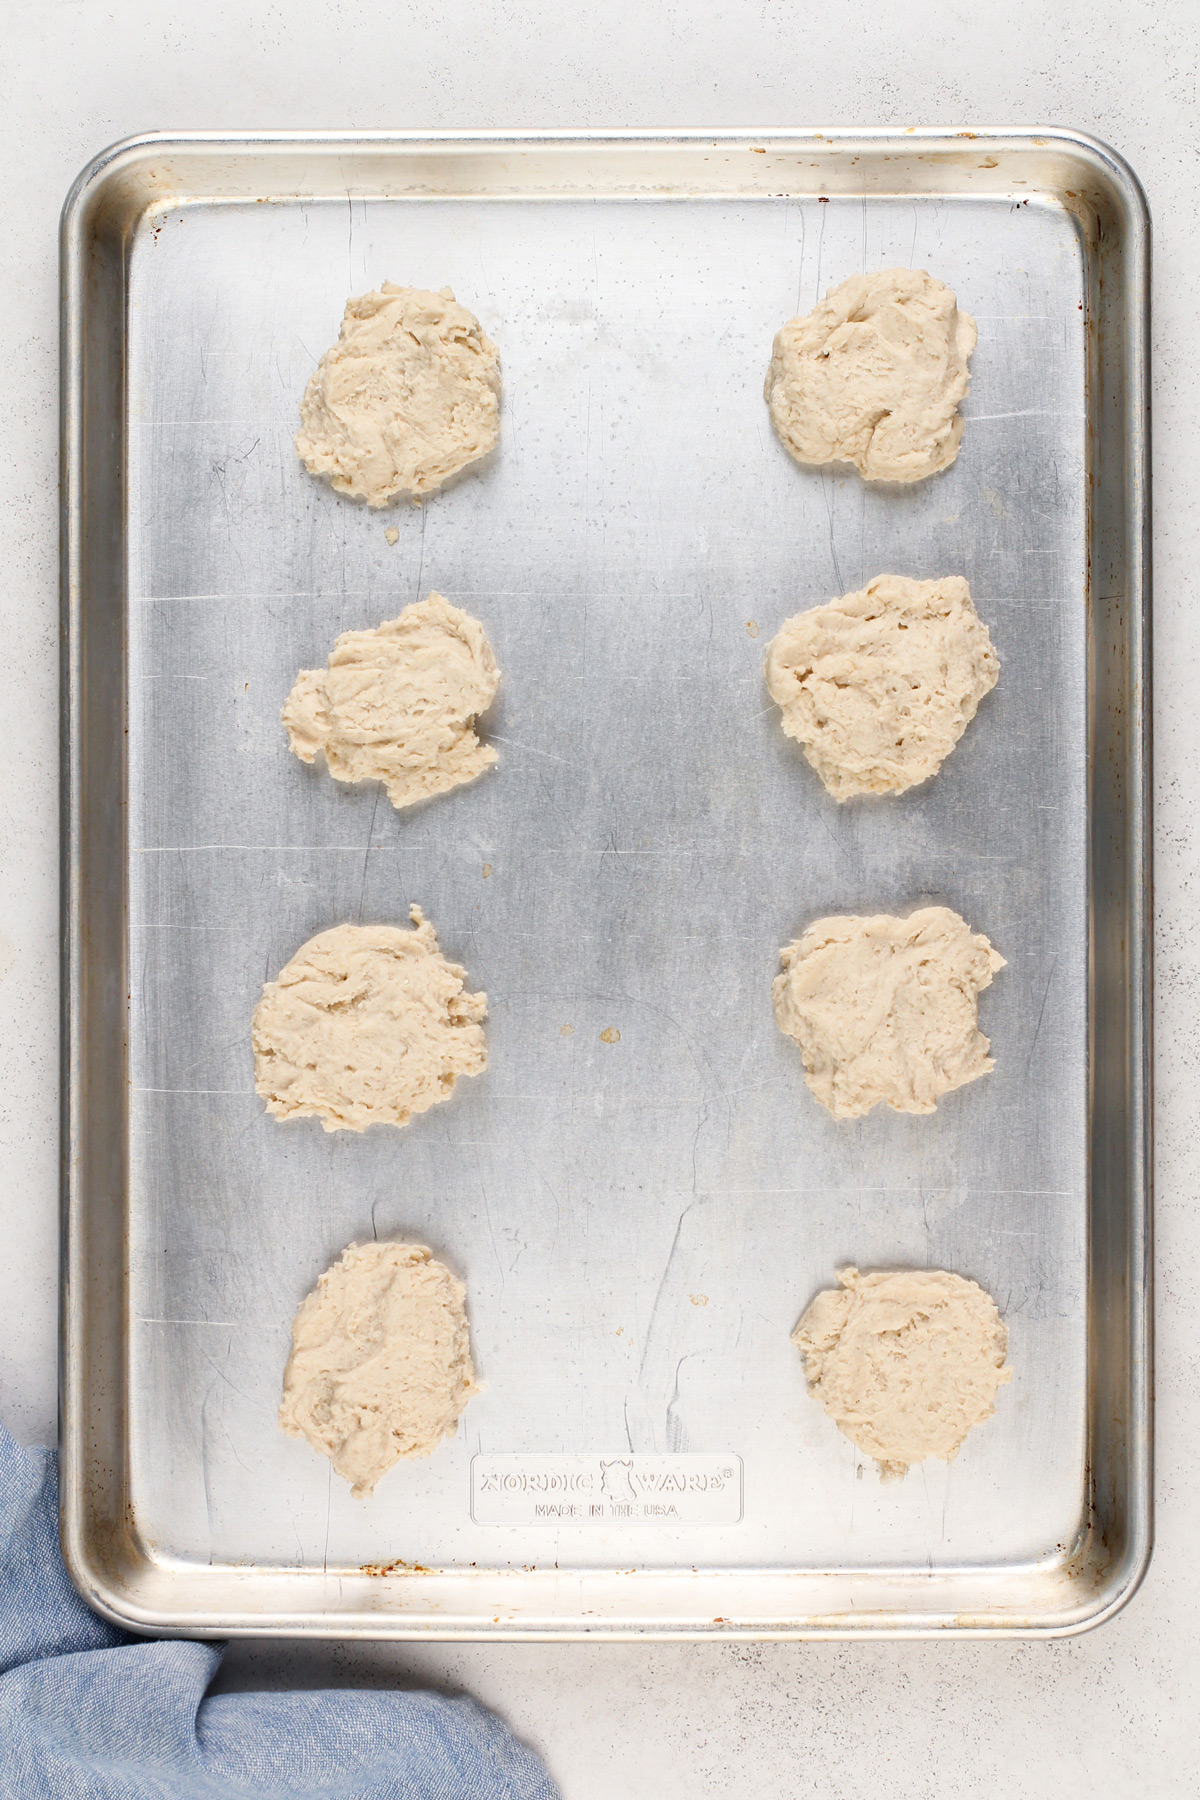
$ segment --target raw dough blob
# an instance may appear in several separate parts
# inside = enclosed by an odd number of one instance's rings
[[[481,744],[473,728],[475,717],[491,706],[501,678],[481,624],[435,592],[376,629],[344,633],[338,637],[326,669],[301,670],[281,714],[293,752],[307,764],[323,751],[330,773],[341,782],[381,780],[397,809],[472,781],[498,759],[495,749]]]
[[[400,1458],[427,1457],[456,1429],[459,1416],[478,1389],[472,1362],[462,1283],[422,1245],[384,1241],[349,1246],[301,1304],[292,1328],[293,1347],[284,1376],[279,1424],[287,1434],[304,1438],[330,1461],[358,1498],[369,1496],[381,1476]]]
[[[833,289],[811,314],[788,321],[777,334],[764,390],[775,428],[788,451],[803,466],[850,461],[867,480],[913,482],[950,466],[957,454],[964,424],[956,409],[969,390],[968,359],[977,342],[974,318],[958,311],[953,291],[923,271],[890,269],[853,276]]]
[[[379,508],[399,493],[417,498],[436,491],[455,473],[492,451],[498,441],[500,382],[498,352],[472,313],[457,303],[449,287],[436,292],[385,283],[382,289],[348,300],[338,342],[326,352],[309,381],[301,405],[296,450],[311,474],[329,477],[335,490]]]
[[[278,1119],[319,1115],[326,1130],[362,1130],[377,1122],[405,1126],[412,1116],[450,1098],[458,1076],[478,1075],[487,1064],[484,1032],[487,994],[464,992],[465,971],[442,956],[433,927],[413,905],[414,929],[342,925],[311,938],[263,990],[252,1021],[256,1091]]]
[[[835,1118],[861,1117],[882,1101],[901,1112],[932,1113],[939,1097],[992,1070],[989,1041],[977,1028],[977,997],[1005,963],[983,934],[973,934],[962,918],[948,907],[928,907],[903,918],[889,915],[828,917],[818,920],[780,953],[784,971],[773,982],[774,1010],[780,1029],[800,1046],[808,1086]]]
[[[956,1455],[971,1428],[993,1416],[997,1389],[1012,1378],[1006,1363],[1008,1333],[992,1298],[975,1282],[945,1271],[884,1271],[862,1275],[851,1266],[839,1272],[840,1289],[821,1291],[804,1314],[791,1337],[803,1355],[809,1388],[845,1435],[879,1463],[884,1480],[903,1476],[909,1466],[934,1455],[949,1463]]]
[[[769,693],[781,710],[783,731],[798,741],[828,790],[839,802],[863,794],[901,793],[933,777],[975,715],[979,702],[996,684],[1000,666],[986,626],[976,614],[967,581],[957,576],[922,582],[895,575],[879,575],[862,590],[788,619],[768,648],[765,667]]]

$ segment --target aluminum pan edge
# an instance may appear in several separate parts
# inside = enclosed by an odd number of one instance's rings
[[[64,274],[69,243],[81,248],[90,215],[102,212],[113,229],[128,233],[148,212],[202,200],[291,199],[299,197],[552,197],[559,195],[677,196],[818,194],[961,193],[1000,195],[1030,189],[1082,215],[1100,205],[1120,219],[1133,263],[1148,259],[1149,209],[1137,175],[1121,155],[1096,137],[1055,126],[1022,128],[983,126],[969,130],[948,126],[912,128],[729,128],[716,131],[460,132],[150,132],[119,140],[100,152],[77,176],[63,206],[62,237]],[[484,157],[494,164],[497,153],[515,161],[508,183],[491,172],[484,188],[469,179]],[[720,159],[751,151],[764,161],[727,167]],[[415,180],[417,166],[428,170],[434,156],[438,180]],[[646,159],[662,158],[663,180],[646,173]],[[367,177],[346,180],[347,167],[365,161]],[[189,181],[180,184],[179,158],[187,158]],[[333,179],[316,158],[336,158]],[[1017,176],[1010,164],[1015,156],[1028,172]],[[1081,183],[1067,189],[1064,174]]]

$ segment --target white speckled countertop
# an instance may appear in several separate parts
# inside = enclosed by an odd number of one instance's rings
[[[546,1756],[567,1800],[652,1791],[659,1800],[732,1792],[834,1798],[876,1791],[892,1800],[1145,1795],[1158,1800],[1195,1793],[1194,1722],[1200,1708],[1199,1575],[1187,1521],[1197,1508],[1188,1470],[1200,1466],[1200,1231],[1196,995],[1200,982],[1200,931],[1190,910],[1200,887],[1200,634],[1188,618],[1200,595],[1200,252],[1195,193],[1200,171],[1200,10],[1189,0],[1096,0],[1088,10],[1014,0],[973,8],[847,0],[716,0],[572,8],[560,0],[431,0],[419,10],[338,0],[213,0],[201,9],[169,0],[5,0],[0,12],[4,169],[0,321],[6,399],[0,414],[1,713],[10,747],[0,771],[0,1414],[25,1441],[52,1439],[55,1427],[57,1200],[57,216],[71,178],[100,146],[143,128],[1060,124],[1095,133],[1125,153],[1146,186],[1155,223],[1154,317],[1157,1007],[1158,1524],[1156,1557],[1140,1594],[1099,1631],[1069,1642],[718,1646],[236,1646],[226,1661],[223,1686],[397,1682],[466,1689],[497,1709]]]

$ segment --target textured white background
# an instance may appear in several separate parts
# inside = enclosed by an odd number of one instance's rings
[[[0,247],[0,716],[8,743],[0,774],[0,1415],[27,1441],[53,1437],[55,1412],[57,969],[56,216],[73,174],[102,145],[143,128],[584,126],[1059,123],[1098,133],[1128,156],[1146,185],[1155,222],[1154,317],[1158,1024],[1157,1034],[1158,1548],[1145,1587],[1117,1620],[1081,1640],[1042,1644],[883,1643],[865,1646],[369,1648],[240,1646],[229,1654],[224,1684],[422,1681],[474,1692],[544,1752],[567,1800],[653,1792],[659,1800],[729,1792],[832,1799],[874,1791],[894,1800],[982,1796],[1192,1796],[1196,1716],[1200,1715],[1195,1469],[1200,1466],[1200,1215],[1197,1210],[1200,938],[1192,913],[1199,873],[1200,676],[1193,619],[1200,554],[1200,232],[1200,9],[1193,0],[904,0],[592,0],[426,0],[419,8],[353,0],[214,0],[186,8],[171,0],[0,0]]]

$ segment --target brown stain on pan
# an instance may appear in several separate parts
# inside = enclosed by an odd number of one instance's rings
[[[360,1566],[360,1571],[368,1576],[384,1578],[400,1574],[433,1574],[437,1572],[433,1569],[415,1562],[408,1562],[401,1559],[396,1559],[386,1563],[367,1563]]]

